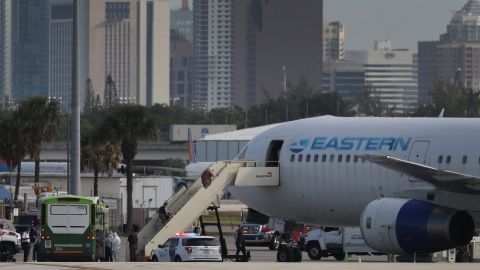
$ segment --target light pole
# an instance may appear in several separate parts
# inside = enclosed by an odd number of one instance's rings
[[[284,96],[286,103],[286,121],[288,121],[288,116],[289,112],[288,107],[287,90],[287,75],[286,66],[284,65],[282,69],[283,71],[283,76]]]

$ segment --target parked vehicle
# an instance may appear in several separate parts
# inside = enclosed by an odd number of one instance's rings
[[[323,257],[333,256],[336,260],[340,260],[344,259],[346,255],[357,255],[380,254],[368,246],[364,240],[359,228],[343,227],[345,228],[330,228],[316,229],[311,231],[306,234],[305,239],[304,248],[311,260],[319,260]]]
[[[193,233],[186,233],[172,237],[166,241],[163,245],[158,245],[160,246],[151,253],[151,261],[158,262],[182,262],[205,261],[222,261],[221,248],[218,240],[213,237],[207,236],[200,236]]]
[[[16,232],[14,227],[11,221],[4,219],[0,219],[0,262],[12,261],[14,260],[13,256],[21,249],[21,238],[20,234]]]
[[[252,209],[242,209],[242,221],[241,228],[243,233],[246,246],[262,246],[267,247],[271,250],[275,250],[278,248],[280,241],[280,235],[284,230],[285,222],[281,219],[275,218],[271,218],[256,211]]]

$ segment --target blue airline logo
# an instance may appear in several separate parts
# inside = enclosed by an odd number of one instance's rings
[[[308,146],[310,142],[310,139],[306,138],[307,139],[302,139],[297,142],[294,143],[289,146],[290,151],[294,153],[299,153],[305,150]]]
[[[345,138],[337,137],[317,137],[313,139],[310,149],[314,151],[323,150],[328,150],[347,151],[351,150],[360,151],[407,151],[411,142],[412,138],[396,137],[343,137]],[[308,139],[303,139],[290,145],[290,151],[296,154],[301,152],[308,148],[310,140]]]

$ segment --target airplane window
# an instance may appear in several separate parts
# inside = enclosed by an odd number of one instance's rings
[[[463,156],[462,159],[462,163],[465,164],[467,163],[468,157],[467,156]]]
[[[443,155],[440,155],[438,158],[438,162],[440,165],[443,161]]]
[[[319,158],[318,154],[315,154],[314,157],[314,162],[318,162],[318,158]]]
[[[371,217],[367,217],[366,223],[366,227],[367,229],[371,229]]]
[[[330,156],[330,162],[333,162],[334,160],[334,156],[332,153]]]
[[[354,162],[357,163],[359,158],[356,154],[354,157]]]
[[[299,154],[298,158],[298,162],[302,162],[303,156],[302,154]]]
[[[346,155],[346,162],[350,162],[350,155]]]
[[[293,153],[290,158],[290,162],[294,162],[295,158],[295,156]]]
[[[306,162],[310,162],[311,155],[309,154],[307,155],[306,156]]]
[[[338,162],[342,162],[343,155],[342,157],[342,155],[338,155]]]
[[[446,157],[446,163],[449,164],[450,164],[451,160],[451,156],[449,155],[447,156]]]
[[[326,153],[325,155],[324,153],[322,156],[322,162],[325,162],[327,157]],[[480,158],[479,159],[480,161]]]

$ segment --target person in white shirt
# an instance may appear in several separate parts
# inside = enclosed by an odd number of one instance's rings
[[[24,252],[24,262],[27,262],[30,250],[30,236],[29,231],[28,229],[21,233],[21,243],[22,249]]]

